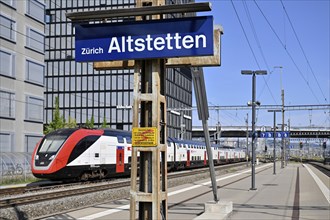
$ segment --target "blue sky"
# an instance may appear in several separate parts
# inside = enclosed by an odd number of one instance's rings
[[[256,70],[261,69],[269,71],[267,76],[257,76],[257,99],[263,104],[271,105],[276,104],[281,104],[281,70],[273,66],[282,66],[282,84],[285,94],[285,105],[308,105],[329,104],[330,96],[329,50],[330,50],[329,26],[330,0],[300,0],[283,1],[277,0],[249,1],[211,0],[212,12],[201,13],[197,15],[214,15],[214,24],[221,24],[224,30],[221,48],[221,66],[204,68],[204,74],[209,105],[244,105],[252,98],[252,81],[251,76],[241,76],[241,70]],[[292,126],[307,126],[312,125],[330,128],[330,109],[319,111],[294,111],[286,112],[285,121],[289,118]],[[220,124],[225,125],[244,125],[246,113],[249,113],[249,119],[251,123],[251,111],[245,110],[225,111],[220,111]],[[273,114],[261,109],[257,115],[257,125],[273,125]],[[210,111],[209,125],[215,125],[217,121],[217,115],[216,111]],[[200,125],[196,111],[193,111],[193,125]],[[277,117],[279,124],[281,117],[279,113]],[[196,105],[193,97],[193,105]]]

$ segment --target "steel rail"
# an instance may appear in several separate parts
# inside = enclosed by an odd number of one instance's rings
[[[106,184],[95,186],[96,185],[91,186],[87,186],[82,188],[69,189],[65,189],[68,185],[64,185],[56,186],[56,188],[62,186],[64,189],[63,191],[50,192],[46,192],[37,194],[29,195],[19,195],[19,197],[8,198],[0,198],[0,208],[14,207],[16,206],[35,203],[52,199],[57,199],[66,197],[86,194],[105,190],[121,188],[130,186],[130,180],[123,181]],[[181,172],[171,173],[168,175],[168,179],[172,179],[182,177],[191,176],[199,174],[208,172],[208,168],[203,167],[199,169],[185,170]],[[236,167],[244,165],[245,166],[247,162],[243,162],[239,163],[235,163],[222,165],[216,167],[216,170],[230,169]],[[32,190],[28,190],[28,187],[22,187],[18,188],[14,188],[21,192],[26,192]],[[36,191],[41,190],[46,190],[41,188],[35,188]],[[5,189],[2,189],[0,192],[3,193]]]

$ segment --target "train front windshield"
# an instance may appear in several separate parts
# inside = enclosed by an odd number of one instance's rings
[[[56,152],[59,150],[59,149],[63,144],[68,137],[67,135],[53,135],[45,138],[41,147],[39,150],[39,153]]]

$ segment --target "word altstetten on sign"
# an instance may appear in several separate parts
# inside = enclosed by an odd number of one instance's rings
[[[213,55],[213,16],[204,16],[200,17],[195,17],[175,19],[140,21],[111,23],[93,24],[75,24],[75,59],[77,62],[122,60],[139,59],[162,58],[193,56],[202,56]]]

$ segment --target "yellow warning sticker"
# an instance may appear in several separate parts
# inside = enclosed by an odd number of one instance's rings
[[[132,146],[135,147],[153,147],[157,146],[157,128],[155,127],[134,127],[132,133]]]

